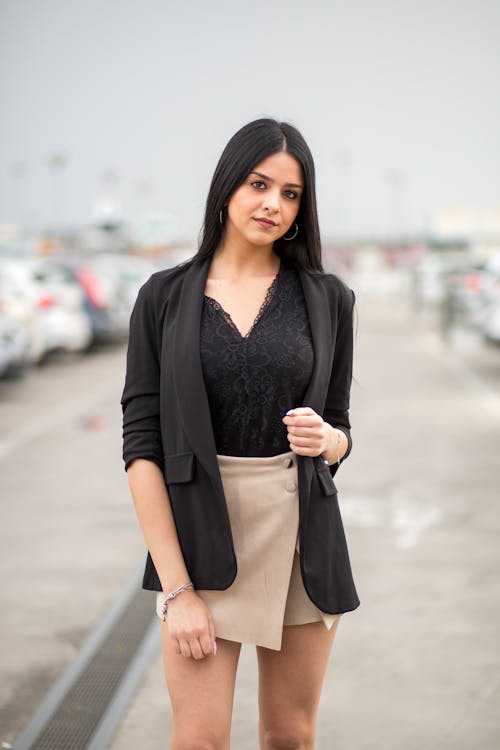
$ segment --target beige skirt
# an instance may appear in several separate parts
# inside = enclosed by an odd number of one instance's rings
[[[297,459],[293,451],[270,457],[238,457],[221,455],[217,457],[229,515],[238,569],[233,585],[224,590],[196,590],[208,607],[213,617],[217,637],[248,644],[254,644],[276,650],[281,650],[283,626],[309,623],[322,620],[329,630],[341,614],[331,615],[320,611],[308,596],[303,585],[299,559],[299,533]],[[165,600],[163,592],[157,594],[156,609],[159,617]]]

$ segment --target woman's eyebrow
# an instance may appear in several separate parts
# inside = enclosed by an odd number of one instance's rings
[[[275,181],[270,177],[262,173],[261,173],[254,171],[250,173],[258,176],[271,182]],[[293,183],[285,183],[285,186],[298,188],[303,189],[303,186],[299,184]]]

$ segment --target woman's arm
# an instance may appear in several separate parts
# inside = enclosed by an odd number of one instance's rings
[[[324,420],[321,416],[310,407],[297,407],[288,411],[282,421],[287,426],[290,448],[299,455],[314,456],[322,455],[329,465],[340,462],[347,452],[349,446],[347,436],[343,430],[337,429]]]
[[[154,462],[138,458],[129,465],[127,474],[130,488],[140,526],[164,591],[172,591],[190,580],[181,550],[166,486],[161,472]],[[215,636],[215,629],[211,614],[206,605],[192,589],[187,589],[168,603],[167,618],[168,632],[178,653],[184,656],[199,659],[216,653]]]
[[[180,546],[167,489],[161,471],[155,463],[149,460],[135,459],[128,468],[127,476],[130,489],[139,523],[149,551],[162,585],[163,591],[167,592],[172,591],[190,580]]]
[[[349,446],[349,442],[344,431],[331,425],[327,422],[324,422],[326,435],[325,436],[324,448],[321,453],[322,456],[329,465],[340,464],[340,461],[346,456]]]
[[[139,522],[164,591],[171,591],[189,580],[179,543],[169,498],[163,475],[163,452],[160,423],[160,373],[158,335],[151,278],[140,290],[131,316],[130,323],[125,384],[121,402],[123,410],[123,456],[129,484]]]
[[[129,484],[139,523],[164,592],[170,592],[190,580],[181,550],[169,497],[163,474],[163,449],[161,437],[159,395],[160,372],[157,321],[154,309],[153,293],[151,279],[141,288],[131,316],[125,384],[121,401],[123,413],[123,456]],[[215,630],[211,614],[202,599],[190,588],[168,603],[167,625],[176,650],[184,656],[198,659],[215,652]]]
[[[138,519],[152,559],[159,576],[164,592],[172,591],[190,580],[180,546],[167,489],[161,471],[153,461],[138,458],[132,461],[127,472],[128,480]],[[167,620],[169,634],[178,653],[189,658],[201,659],[216,652],[215,629],[211,613],[201,598],[191,589],[186,589],[168,603]]]
[[[352,449],[351,426],[349,417],[350,393],[352,380],[354,341],[354,315],[355,295],[354,291],[342,283],[340,296],[341,306],[338,317],[334,356],[331,375],[323,417],[328,426],[334,428],[334,433],[340,433],[341,447],[341,461],[348,457]],[[334,443],[329,445],[328,453],[325,457],[330,465],[330,472],[333,477],[341,464],[337,460],[337,449],[336,444],[337,436],[330,435]]]
[[[348,456],[352,447],[350,432],[349,409],[353,356],[353,311],[355,299],[354,292],[342,283],[341,292],[341,305],[338,317],[333,364],[323,416],[319,415],[310,407],[297,407],[287,413],[282,421],[287,427],[290,446],[293,451],[301,455],[314,456],[322,455],[329,465],[331,475],[334,476],[342,460]]]

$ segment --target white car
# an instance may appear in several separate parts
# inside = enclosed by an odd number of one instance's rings
[[[92,337],[91,323],[84,309],[84,295],[80,286],[61,269],[44,260],[33,260],[30,264],[31,276],[37,288],[38,296],[36,303],[43,325],[49,351],[60,350],[75,352],[84,351],[90,344]]]
[[[25,329],[16,319],[12,317],[5,311],[3,302],[0,298],[0,377],[10,377],[19,376],[23,371],[28,359],[28,337]]]
[[[496,253],[488,259],[485,265],[485,275],[487,279],[483,296],[484,296],[485,311],[483,328],[483,332],[486,338],[491,342],[500,343],[500,253]]]
[[[84,309],[84,295],[79,285],[66,276],[62,270],[53,267],[42,259],[29,259],[15,260],[10,258],[0,260],[0,295],[9,314],[23,324],[27,332],[29,344],[29,358],[34,362],[39,362],[49,351],[62,350],[76,352],[85,350],[90,343],[92,336],[90,321]]]

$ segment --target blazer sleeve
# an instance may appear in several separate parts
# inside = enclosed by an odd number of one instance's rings
[[[352,379],[354,338],[353,321],[353,315],[355,300],[355,293],[348,287],[342,284],[341,301],[341,308],[338,315],[334,354],[331,377],[323,416],[324,420],[334,427],[342,430],[346,435],[348,442],[348,448],[340,463],[344,461],[350,453],[352,448],[351,427],[349,416],[350,392]],[[330,472],[333,478],[340,464],[336,462],[329,466]]]
[[[153,461],[163,470],[163,452],[160,422],[160,374],[159,337],[153,297],[152,277],[140,288],[130,319],[127,353],[125,383],[121,400],[123,419],[123,457],[126,472],[134,459],[141,458]]]

